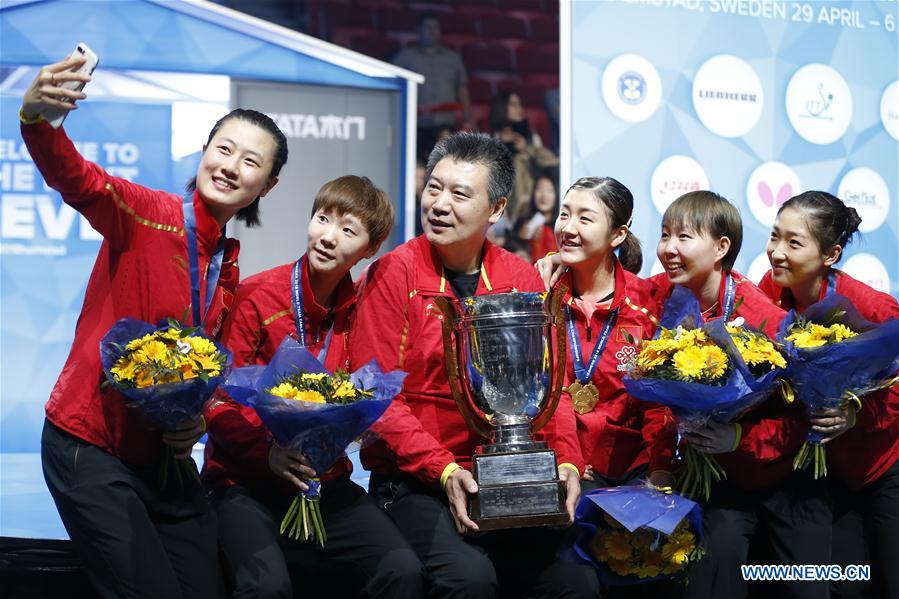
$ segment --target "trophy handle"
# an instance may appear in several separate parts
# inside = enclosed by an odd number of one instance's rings
[[[546,305],[551,317],[551,321],[554,327],[556,339],[556,352],[550,400],[546,409],[532,422],[532,431],[536,432],[545,426],[552,417],[560,401],[567,359],[567,350],[565,321],[562,315],[562,301],[568,289],[565,285],[559,285],[554,290],[550,291],[546,299]]]
[[[433,300],[443,316],[442,322],[442,336],[446,370],[449,384],[456,406],[470,430],[474,431],[483,437],[489,439],[491,435],[491,429],[484,425],[483,421],[475,414],[465,397],[459,375],[457,355],[453,343],[453,339],[456,316],[455,307],[444,297],[438,296]]]

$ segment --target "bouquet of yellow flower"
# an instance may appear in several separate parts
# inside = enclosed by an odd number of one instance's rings
[[[268,366],[251,366],[235,369],[222,385],[222,390],[236,401],[254,408],[277,443],[294,448],[303,453],[318,474],[326,472],[353,442],[378,420],[401,389],[406,373],[400,371],[382,372],[374,361],[350,374],[343,372],[331,373],[304,347],[289,337],[283,341]],[[320,478],[307,481],[309,489],[296,495],[281,523],[280,532],[291,538],[325,544],[327,536],[319,505],[321,490]]]
[[[186,327],[171,318],[156,326],[135,319],[125,318],[118,321],[100,341],[101,360],[108,383],[129,399],[129,405],[139,407],[148,420],[163,430],[174,430],[180,423],[198,418],[205,402],[224,379],[231,366],[232,360],[229,352],[201,334],[196,327]],[[165,487],[171,473],[180,487],[186,478],[198,480],[198,473],[192,460],[174,460],[170,449],[166,448],[166,455],[161,465],[160,484]]]
[[[783,370],[787,367],[786,359],[773,342],[763,333],[746,328],[741,316],[725,326],[743,362],[749,371],[756,379],[771,378],[775,375],[781,375]]]
[[[635,398],[670,407],[677,418],[679,432],[684,433],[699,429],[711,420],[721,423],[732,423],[765,399],[775,386],[783,364],[783,358],[763,335],[744,328],[740,319],[732,322],[730,332],[719,319],[703,325],[698,302],[691,292],[682,287],[676,287],[665,307],[661,325],[654,339],[643,342],[630,364],[623,382],[628,393]],[[684,466],[678,481],[679,490],[689,497],[709,498],[712,484],[727,476],[716,459],[686,443],[683,454]],[[762,375],[757,377],[752,368]]]
[[[824,409],[854,405],[857,410],[862,408],[861,398],[873,392],[897,384],[896,374],[899,369],[899,320],[895,319],[875,324],[862,317],[849,299],[834,293],[810,307],[801,315],[792,309],[781,324],[778,335],[784,345],[791,371],[790,382],[793,392],[810,413]],[[820,433],[810,431],[807,439],[794,459],[794,469],[803,469],[812,464],[815,478],[827,475],[825,450]]]
[[[677,576],[701,556],[701,511],[696,503],[678,495],[662,491],[648,484],[592,490],[582,496],[577,508],[575,522],[576,538],[573,549],[577,560],[596,567],[604,584],[633,584]]]

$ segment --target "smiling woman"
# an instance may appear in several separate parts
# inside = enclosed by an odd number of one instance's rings
[[[349,479],[352,467],[345,455],[325,472],[315,472],[301,451],[276,444],[256,411],[223,394],[205,410],[209,431],[203,477],[218,512],[221,547],[234,596],[258,596],[260,589],[278,590],[277,596],[293,596],[286,557],[316,551],[324,562],[354,563],[363,573],[361,595],[373,595],[375,587],[383,597],[415,597],[421,595],[420,563],[386,515],[361,488]],[[318,192],[313,203],[306,254],[294,262],[284,264],[249,277],[239,287],[233,311],[222,334],[223,343],[233,350],[235,366],[267,365],[275,358],[283,341],[289,337],[313,352],[330,372],[349,371],[347,340],[353,321],[356,296],[350,269],[361,260],[374,256],[393,225],[393,208],[389,197],[366,177],[347,175],[326,183]],[[285,509],[294,498],[321,480],[322,522],[328,538],[322,549],[280,537],[278,527]]]
[[[276,184],[279,171],[287,159],[286,139],[270,119],[257,111],[238,109],[219,120],[208,137],[196,179],[198,188],[185,197],[149,189],[112,175],[79,154],[62,127],[54,128],[43,116],[57,111],[72,112],[87,95],[70,89],[91,79],[77,72],[84,60],[72,57],[42,68],[24,95],[20,114],[22,138],[47,184],[61,194],[65,202],[81,213],[104,238],[88,285],[69,357],[46,406],[47,417],[42,438],[42,459],[45,478],[61,517],[91,579],[101,596],[181,597],[219,597],[224,593],[218,567],[216,522],[198,481],[190,481],[178,491],[162,492],[153,468],[168,448],[192,467],[189,451],[206,430],[203,418],[183,422],[173,433],[150,427],[117,390],[98,384],[103,379],[99,348],[100,337],[124,316],[151,322],[191,315],[195,327],[216,338],[231,306],[238,278],[237,263],[238,244],[223,235],[223,225],[235,215],[249,224],[258,223],[258,201]]]

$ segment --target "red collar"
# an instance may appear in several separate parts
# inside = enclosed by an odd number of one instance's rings
[[[613,255],[615,283],[614,294],[608,309],[612,309],[620,307],[625,302],[627,295],[626,280],[624,270],[617,257]],[[570,306],[575,305],[573,299],[573,277],[570,271],[566,271],[556,284],[556,288],[562,285],[566,285],[567,291],[563,297],[563,301]]]
[[[196,222],[198,247],[203,249],[204,255],[209,255],[214,252],[220,238],[223,234],[223,229],[212,215],[207,205],[200,196],[198,191],[195,190],[192,198],[194,209]]]
[[[411,242],[419,256],[422,267],[418,269],[415,283],[415,287],[419,292],[429,295],[443,295],[453,297],[453,292],[448,281],[445,276],[445,269],[442,260],[434,247],[427,239],[426,235],[421,235]],[[499,250],[494,244],[485,240],[482,251],[481,276],[479,280],[476,294],[478,295],[495,290],[495,286],[491,279],[492,267],[496,260]]]

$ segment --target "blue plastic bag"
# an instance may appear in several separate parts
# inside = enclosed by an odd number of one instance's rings
[[[637,584],[675,577],[680,574],[663,574],[653,577],[623,576],[612,571],[607,563],[597,560],[591,549],[591,544],[599,531],[610,527],[604,521],[606,513],[631,534],[642,528],[655,535],[660,543],[664,541],[663,535],[671,535],[679,523],[686,518],[690,531],[695,535],[697,551],[702,541],[702,513],[698,504],[680,495],[660,491],[648,484],[597,489],[583,494],[576,510],[574,527],[576,536],[573,545],[574,560],[591,565],[596,568],[603,585],[622,585]]]

